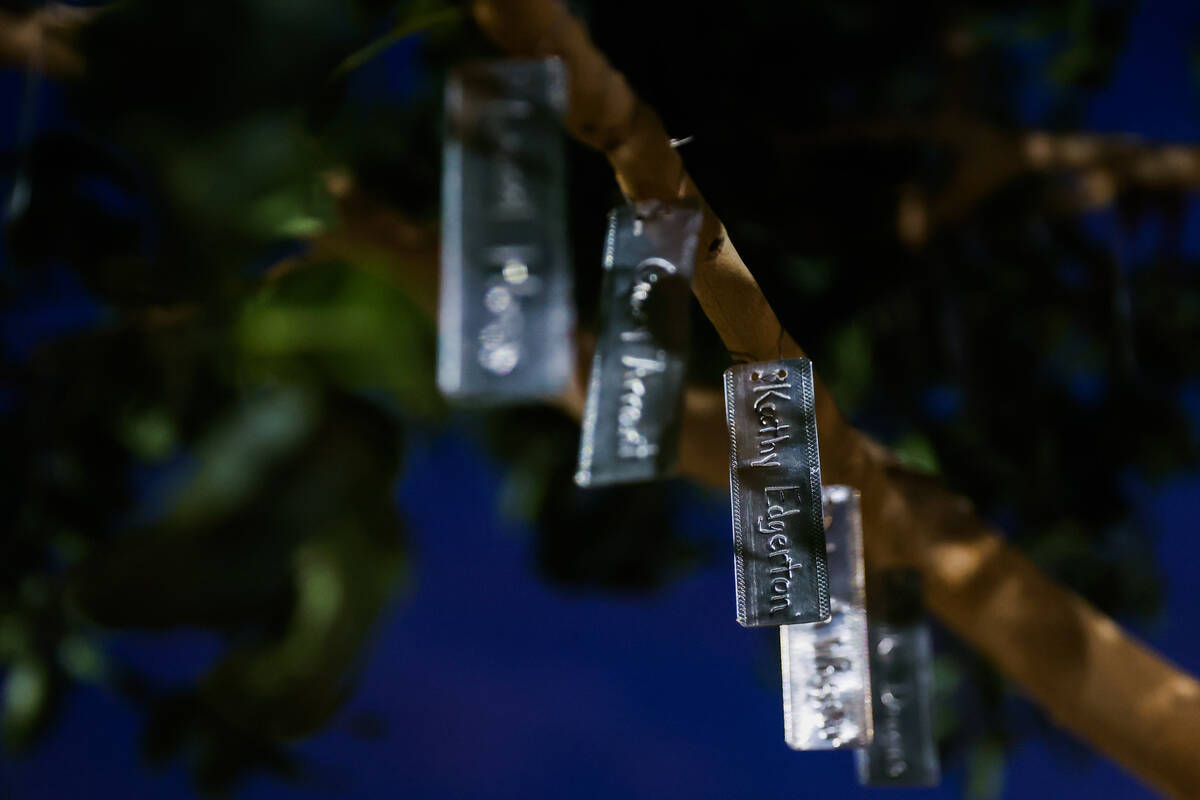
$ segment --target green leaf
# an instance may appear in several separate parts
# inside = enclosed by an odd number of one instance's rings
[[[932,475],[939,475],[941,470],[935,449],[930,439],[917,431],[909,431],[892,444],[892,450],[902,463],[912,469]]]
[[[830,390],[838,401],[839,405],[849,413],[864,400],[870,387],[872,375],[872,344],[868,329],[864,323],[855,321],[840,330],[831,338],[829,350],[829,362],[831,366],[827,379]]]
[[[170,455],[177,446],[177,433],[172,417],[164,409],[151,409],[126,416],[121,426],[120,435],[123,443],[138,457],[146,461],[158,461]]]
[[[260,486],[265,472],[288,453],[296,448],[315,427],[320,411],[318,401],[312,394],[293,386],[279,386],[251,396],[230,419],[213,431],[198,449],[200,468],[178,495],[172,516],[177,521],[199,522],[228,514]]]
[[[202,682],[201,694],[233,724],[267,732],[280,740],[306,735],[324,724],[347,698],[349,672],[361,657],[363,642],[392,592],[401,573],[402,562],[390,509],[384,508],[372,519],[348,520],[327,535],[304,544],[294,555],[295,606],[283,638],[260,646],[238,650],[222,661]]]
[[[21,747],[29,741],[47,713],[51,695],[50,673],[45,664],[33,658],[28,658],[17,661],[9,668],[4,684],[4,705],[3,728],[5,740],[10,747]]]
[[[458,7],[433,4],[437,7],[416,14],[399,23],[384,35],[347,57],[334,72],[333,78],[341,78],[350,72],[359,68],[385,51],[393,45],[411,36],[431,29],[438,26],[459,23],[463,17],[462,9]]]
[[[58,660],[63,669],[70,675],[78,680],[92,682],[98,682],[105,677],[107,670],[106,658],[102,650],[82,635],[71,635],[60,641],[58,649]]]
[[[400,290],[380,276],[335,264],[299,268],[249,302],[245,307],[238,325],[238,342],[253,364],[266,374],[282,377],[313,373],[355,392],[381,393],[396,400],[407,411],[426,416],[439,412],[444,405],[434,384],[433,339],[427,320]]]
[[[252,240],[263,242],[300,233],[316,233],[333,224],[335,217],[334,205],[323,188],[319,174],[325,162],[317,145],[306,130],[299,114],[263,113],[230,126],[218,136],[180,142],[169,150],[164,169],[169,188],[182,212],[194,223],[225,239],[233,232]]]

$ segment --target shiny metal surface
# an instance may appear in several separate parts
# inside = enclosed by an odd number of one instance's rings
[[[830,486],[823,490],[831,613],[829,621],[780,627],[785,740],[791,748],[801,750],[859,748],[871,743],[872,718],[865,596],[862,533],[858,493],[847,486]]]
[[[934,736],[932,715],[933,657],[930,631],[921,611],[918,576],[910,571],[896,571],[872,580],[869,599],[869,638],[875,735],[872,745],[856,754],[860,783],[873,786],[933,786],[940,781],[940,765]]]
[[[610,213],[604,260],[603,302],[582,427],[576,482],[582,486],[646,480],[668,475],[676,463],[690,324],[690,284],[702,214],[698,208],[650,202],[617,208]]]
[[[800,358],[736,365],[725,372],[726,417],[730,438],[730,483],[735,563],[737,620],[746,627],[759,627],[822,621],[831,615],[821,503],[821,486],[811,362]]]
[[[564,109],[564,70],[559,60],[514,60],[477,63],[458,69],[447,79],[442,201],[442,241],[439,322],[438,384],[443,393],[453,398],[484,403],[512,402],[557,395],[569,384],[574,362],[572,286],[565,217],[565,161],[559,117]]]

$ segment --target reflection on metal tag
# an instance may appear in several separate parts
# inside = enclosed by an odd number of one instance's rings
[[[858,492],[846,486],[826,486],[823,494],[829,574],[831,616],[828,622],[780,626],[785,737],[788,746],[798,750],[861,748],[870,743],[872,737],[870,685],[867,642],[862,534]]]
[[[746,628],[823,621],[831,616],[821,506],[821,486],[812,367],[808,359],[798,358],[733,366],[725,372],[725,402],[731,449],[730,480],[736,575],[737,619]]]
[[[891,570],[872,578],[868,597],[870,660],[875,735],[872,745],[856,754],[860,784],[877,786],[933,786],[940,781],[940,766],[933,734],[932,707],[932,648],[929,628],[924,619],[920,594],[919,574],[911,570]]]
[[[552,59],[543,61],[493,61],[466,66],[453,73],[447,81],[442,210],[442,261],[439,318],[438,383],[444,394],[455,398],[494,402],[517,401],[561,394],[571,378],[574,356],[571,275],[565,223],[565,160],[558,118],[565,106],[565,75],[560,61]]]
[[[601,317],[583,421],[576,483],[583,486],[654,479],[670,472],[676,461],[690,320],[690,284],[702,214],[698,208],[647,202],[611,211],[604,258],[605,271]]]

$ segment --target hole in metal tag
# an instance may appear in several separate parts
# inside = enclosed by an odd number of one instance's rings
[[[821,504],[821,485],[812,366],[808,359],[799,358],[738,365],[725,371],[725,403],[730,442],[730,480],[736,580],[737,620],[745,627],[759,627],[823,621],[831,616]]]
[[[913,570],[890,570],[871,577],[868,598],[868,628],[873,711],[875,735],[871,746],[856,753],[860,784],[875,786],[934,786],[940,781],[940,766],[933,730],[932,707],[932,648],[930,631],[923,614],[919,573]]]
[[[702,214],[698,208],[647,202],[611,211],[604,258],[604,280],[600,322],[582,426],[576,483],[583,486],[647,480],[666,475],[675,467],[690,327],[690,286]]]
[[[831,616],[827,622],[780,626],[785,741],[796,750],[820,750],[864,747],[871,742],[872,724],[862,534],[858,492],[846,486],[829,486],[823,492]]]
[[[438,384],[443,393],[453,398],[486,402],[518,401],[562,394],[571,379],[574,357],[572,289],[565,217],[565,162],[559,118],[565,106],[564,72],[560,61],[551,59],[542,61],[496,61],[468,65],[452,73],[447,79],[442,201],[442,253],[439,322]]]

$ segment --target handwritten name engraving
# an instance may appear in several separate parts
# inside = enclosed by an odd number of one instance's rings
[[[866,689],[869,680],[864,649],[865,617],[861,610],[849,605],[834,610],[829,621],[807,625],[782,626],[780,639],[783,659],[785,738],[790,747],[801,750],[822,750],[864,746],[871,738],[869,699]]]
[[[882,719],[877,724],[876,733],[879,751],[883,754],[885,761],[885,770],[890,777],[897,778],[908,772],[909,766],[904,756],[905,752],[898,705],[900,701],[892,700],[898,706],[895,708],[885,700],[882,705],[886,710]]]
[[[880,702],[877,710],[879,718],[876,722],[876,748],[878,753],[883,756],[885,763],[885,770],[890,777],[897,778],[905,774],[909,769],[903,735],[903,714],[909,703],[910,686],[887,682],[878,688]],[[877,653],[886,662],[897,644],[892,637],[884,636],[877,645]]]
[[[818,622],[829,618],[829,597],[824,534],[820,514],[820,478],[810,364],[803,358],[735,366],[726,371],[726,414],[731,440],[731,495],[733,499],[735,555],[739,623],[751,627]]]
[[[845,487],[823,488],[826,523],[826,549],[829,568],[830,618],[811,624],[781,626],[780,634],[784,696],[785,738],[790,747],[800,750],[861,748],[871,740],[871,698],[869,692],[868,637],[862,582],[864,572],[857,494]]]
[[[930,710],[932,657],[928,628],[920,621],[911,618],[897,624],[881,622],[872,624],[870,652],[875,735],[871,746],[857,755],[860,782],[870,785],[933,785],[938,783],[940,772]],[[885,591],[900,591],[897,586],[880,586]],[[912,609],[901,612],[908,617]]]
[[[501,151],[493,175],[494,208],[506,217],[528,218],[532,213],[532,201],[528,187],[521,171],[510,155]]]
[[[665,371],[667,366],[662,353],[654,358],[648,358],[625,355],[620,360],[624,368],[617,427],[618,439],[617,457],[624,458],[645,459],[658,453],[658,445],[638,428],[644,412],[644,399],[647,392],[646,382]]]
[[[667,370],[667,353],[660,349],[651,357],[626,354],[621,357],[622,373],[622,393],[619,399],[617,433],[618,441],[617,458],[642,460],[656,456],[660,445],[639,425],[645,412],[645,400],[648,389],[647,383],[653,381]],[[623,343],[653,343],[646,307],[646,303],[661,275],[676,273],[676,267],[666,259],[653,257],[641,261],[635,269],[634,280],[627,299],[629,315],[634,324],[630,329],[621,332],[619,338]],[[635,234],[640,233],[635,227]]]
[[[775,400],[792,401],[792,396],[788,393],[792,388],[791,384],[779,382],[760,386],[753,386],[753,409],[758,414],[759,424],[757,444],[759,457],[751,461],[752,466],[771,467],[780,467],[778,446],[792,437],[786,432],[790,426],[780,424],[779,413]],[[752,382],[762,380],[767,377],[785,381],[789,374],[786,369],[780,369],[768,377],[756,371],[751,377]]]
[[[532,218],[535,214],[534,198],[529,186],[527,176],[518,162],[523,140],[519,126],[534,115],[533,103],[519,98],[500,98],[488,102],[483,113],[484,120],[482,124],[490,137],[492,145],[489,188],[490,206],[493,214],[499,218],[511,220]]]
[[[851,660],[840,654],[846,642],[842,636],[835,634],[820,637],[814,644],[814,669],[809,681],[808,700],[821,721],[821,727],[818,733],[822,739],[829,740],[833,746],[838,747],[843,743],[842,736],[848,712],[841,689],[837,684],[836,676],[849,672],[852,668]],[[828,625],[822,625],[822,631],[828,631],[832,627]]]
[[[771,603],[770,614],[781,613],[791,606],[790,590],[794,571],[803,567],[793,557],[790,538],[783,532],[786,527],[784,518],[800,513],[802,509],[798,505],[801,486],[768,486],[763,489],[767,505],[767,514],[758,516],[758,532],[769,537],[767,541],[767,556],[772,565],[768,574],[774,577],[770,579]],[[790,506],[786,505],[789,493],[797,504]]]
[[[784,612],[791,606],[790,592],[794,571],[803,567],[793,557],[790,538],[784,533],[787,524],[783,518],[800,513],[802,509],[798,506],[800,486],[768,486],[763,490],[767,506],[767,515],[758,517],[758,532],[769,537],[767,544],[768,560],[772,562],[770,586],[771,615]],[[790,426],[781,424],[777,400],[791,401],[791,383],[784,383],[789,375],[786,369],[780,369],[768,375],[760,372],[751,373],[751,382],[774,379],[778,382],[752,387],[752,407],[759,421],[757,440],[758,458],[750,460],[753,467],[780,468],[779,445],[791,438],[787,431]],[[797,505],[785,506],[788,492],[792,493]]]
[[[581,432],[576,484],[587,486],[649,480],[671,474],[677,461],[682,396],[685,382],[690,319],[687,290],[695,260],[696,238],[703,214],[692,205],[649,201],[620,206],[609,213],[603,260],[604,272],[601,310]]]

